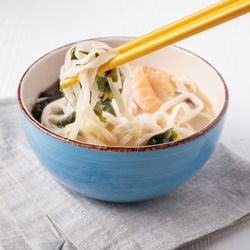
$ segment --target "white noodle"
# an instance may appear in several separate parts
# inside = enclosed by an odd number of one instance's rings
[[[105,43],[91,41],[78,43],[68,50],[65,59],[65,63],[61,68],[60,79],[73,76],[78,73],[79,75],[79,82],[68,88],[63,89],[65,97],[52,102],[45,107],[42,114],[41,119],[42,124],[53,131],[71,139],[83,141],[88,143],[101,145],[126,146],[145,145],[149,139],[153,136],[164,132],[168,129],[173,128],[178,135],[177,139],[181,139],[194,133],[194,128],[188,123],[194,118],[199,116],[204,118],[209,122],[213,119],[213,115],[206,112],[210,108],[205,108],[203,101],[197,95],[199,91],[196,84],[191,80],[185,77],[180,77],[172,76],[171,80],[176,85],[176,89],[179,94],[169,98],[154,114],[146,113],[139,110],[132,98],[132,91],[130,67],[127,64],[120,66],[116,69],[118,73],[118,81],[114,82],[111,77],[107,77],[109,85],[113,95],[112,103],[116,116],[106,111],[101,112],[106,121],[101,121],[94,111],[94,109],[99,100],[98,87],[95,78],[98,67],[110,59],[118,53]],[[75,121],[61,128],[57,127],[57,122],[69,116],[75,110],[76,116]],[[75,55],[78,59],[72,60],[71,51],[75,47]],[[120,71],[125,78],[123,82],[121,78]],[[191,104],[186,101],[189,100]]]

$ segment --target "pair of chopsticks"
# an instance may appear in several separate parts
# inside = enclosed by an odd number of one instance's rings
[[[151,32],[128,42],[117,47],[116,50],[121,53],[99,67],[97,74],[100,74],[118,66],[162,48],[213,27],[237,17],[245,14],[250,11],[250,0],[223,0],[196,12],[176,21]],[[76,77],[65,81],[61,81],[61,85],[65,88],[70,86],[75,83]]]

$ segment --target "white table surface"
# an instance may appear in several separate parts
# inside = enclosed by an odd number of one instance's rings
[[[125,1],[119,0],[108,0],[104,1],[92,0],[42,0],[25,0],[21,1],[15,0],[0,0],[0,98],[15,96],[19,80],[26,69],[32,62],[47,52],[64,44],[88,38],[108,36],[138,36],[177,19],[216,1],[194,0],[187,1],[183,0],[129,0]],[[216,67],[227,82],[230,94],[230,103],[226,121],[221,140],[227,146],[250,161],[250,48],[250,16],[249,14],[178,43],[178,45],[190,50],[203,57]],[[250,219],[228,230],[218,233],[210,238],[185,249],[205,249],[250,250]]]

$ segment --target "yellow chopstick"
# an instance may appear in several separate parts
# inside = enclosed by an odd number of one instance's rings
[[[250,0],[239,0],[229,5],[217,10],[205,16],[198,18],[198,19],[174,29],[174,30],[142,44],[116,56],[104,64],[99,67],[97,74],[99,74],[140,57],[179,41],[198,33],[220,24],[249,12],[250,8]]]
[[[138,38],[115,48],[122,53],[118,55],[99,67],[97,74],[99,74],[125,63],[164,47],[210,28],[247,13],[250,9],[250,0],[224,0],[207,7],[188,16],[181,19]],[[79,81],[78,77],[77,75],[70,78],[67,78],[61,81],[61,85],[64,89]]]
[[[78,82],[79,82],[79,73],[77,73],[77,74],[71,77],[67,77],[60,82],[61,86],[64,88],[70,87],[72,85]]]
[[[165,34],[170,31],[190,22],[195,20],[196,19],[211,13],[217,10],[227,6],[239,0],[223,0],[214,4],[202,9],[187,16],[171,23],[164,26],[151,32],[134,39],[119,46],[115,48],[115,49],[121,53],[125,52],[129,50],[142,44],[143,43],[158,37],[159,36]]]

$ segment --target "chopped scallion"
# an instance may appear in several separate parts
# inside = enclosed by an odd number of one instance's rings
[[[90,53],[86,51],[79,50],[79,52],[87,55]]]
[[[70,52],[71,58],[71,60],[79,59],[75,56],[76,47],[73,47]]]
[[[116,68],[109,70],[105,72],[105,76],[107,77],[111,77],[111,78],[113,82],[117,82],[118,80],[118,76]]]

